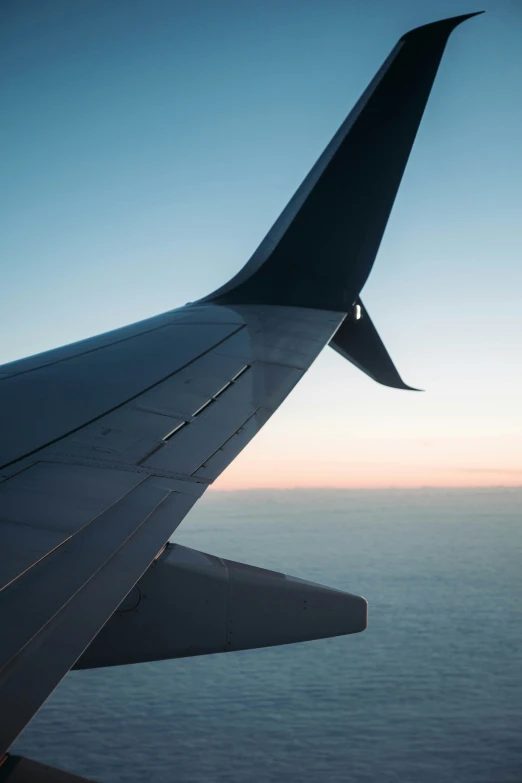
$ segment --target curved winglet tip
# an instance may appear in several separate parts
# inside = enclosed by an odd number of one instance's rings
[[[441,33],[447,36],[459,25],[463,22],[475,16],[483,14],[486,11],[479,11],[440,20],[416,27],[406,33],[402,36],[401,41],[404,41],[417,36],[418,34]]]
[[[406,384],[401,380],[403,379],[399,379],[399,382],[398,382],[391,384],[390,383],[386,384],[394,388],[401,390],[411,391],[418,392],[425,392],[423,391],[425,390],[414,387],[412,387]]]

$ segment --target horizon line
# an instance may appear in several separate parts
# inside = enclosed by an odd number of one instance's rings
[[[234,488],[209,485],[209,488],[219,492],[230,492],[281,491],[281,492],[294,491],[384,491],[398,490],[403,491],[428,490],[438,490],[445,491],[452,490],[456,491],[465,490],[491,490],[522,489],[522,483],[517,484],[459,485],[420,485],[392,486],[343,486],[335,485],[299,486],[291,486],[283,487],[279,486],[239,487]]]

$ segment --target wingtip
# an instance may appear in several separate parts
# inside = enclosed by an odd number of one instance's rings
[[[411,38],[417,37],[418,35],[441,34],[447,37],[458,25],[471,18],[486,12],[484,11],[479,11],[447,18],[416,27],[406,33],[402,36],[401,41],[405,41]]]
[[[467,20],[468,19],[478,15],[484,14],[486,12],[482,9],[481,11],[473,12],[466,14],[459,15],[454,17],[449,17],[441,21],[451,22],[455,26]]]
[[[411,387],[403,382],[399,375],[395,382],[394,382],[378,380],[378,382],[391,388],[395,388],[399,390],[403,390],[417,392],[424,392],[424,390],[415,387]]]

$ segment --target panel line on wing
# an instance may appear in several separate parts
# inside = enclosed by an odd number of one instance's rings
[[[75,465],[89,467],[97,467],[117,471],[123,471],[127,473],[138,473],[149,476],[155,476],[192,484],[196,486],[201,482],[206,480],[199,478],[195,479],[185,472],[164,470],[157,467],[151,468],[145,465],[118,462],[101,457],[86,457],[74,454],[54,453],[48,457],[44,455],[40,461],[43,464]],[[21,474],[14,474],[10,478],[14,478]]]
[[[24,460],[50,446],[63,440],[70,435],[99,420],[105,416],[119,409],[148,392],[155,388],[191,365],[224,343],[243,329],[246,325],[241,325],[237,329],[185,364],[149,386],[95,417],[70,430],[32,450],[0,466],[0,469],[4,469]]]
[[[54,618],[97,573],[149,518],[157,506],[170,494],[170,490],[153,483],[155,479],[147,478],[126,495],[103,512],[68,539],[66,551],[63,544],[36,564],[21,575],[16,586],[10,583],[9,598],[4,601],[2,608],[2,621],[10,630],[9,638],[4,642],[0,656],[0,689],[5,681],[6,667],[12,659],[21,653],[26,645]],[[36,591],[42,591],[45,584],[45,600],[32,607],[30,612],[22,611],[32,584]],[[82,552],[81,563],[74,565],[74,554]],[[57,558],[57,553],[60,548],[64,554],[61,558]],[[89,546],[84,545],[88,539]]]
[[[162,449],[164,445],[170,441],[175,435],[188,425],[213,404],[217,402],[219,398],[239,380],[252,366],[251,364],[245,364],[233,377],[230,381],[226,382],[223,386],[214,393],[214,395],[207,400],[198,408],[192,413],[190,421],[185,420],[179,424],[170,432],[162,438],[162,442],[158,444],[135,463],[140,466]]]
[[[252,365],[246,364],[232,377],[231,382],[232,383],[238,380],[241,375],[249,369]]]
[[[98,344],[90,348],[80,349],[75,353],[68,354],[60,358],[44,361],[40,364],[34,364],[26,369],[16,371],[0,373],[0,380],[9,379],[41,369],[50,367],[60,363],[104,349],[133,339],[154,332],[176,325],[175,320],[167,320],[166,322],[127,334]],[[32,356],[2,365],[3,368],[28,361],[37,359],[39,355],[42,356],[91,342],[96,339],[101,339],[109,335],[129,328],[130,327],[122,327],[109,333],[100,335],[96,338],[88,338],[69,345],[65,345],[38,355]],[[237,322],[219,321],[202,321],[196,318],[193,322],[185,319],[182,325],[200,325],[213,326],[233,325]],[[176,311],[166,312],[162,317],[169,316]],[[155,320],[157,316],[146,320]],[[137,324],[129,326],[137,326]]]
[[[233,381],[231,380],[226,383],[214,394],[213,398],[215,399],[218,397],[232,385]]]
[[[203,469],[212,458],[219,452],[224,450],[229,443],[237,436],[241,434],[247,424],[258,415],[259,411],[263,408],[260,405],[237,429],[232,435],[228,438],[211,454],[193,471],[191,475],[194,476],[199,470]]]
[[[203,411],[213,403],[228,389],[252,366],[247,364],[242,367],[240,371],[229,381],[225,384],[210,398],[201,405],[192,415],[193,419],[200,415]]]
[[[212,397],[207,400],[199,407],[192,413],[192,417],[195,418],[201,413],[213,402],[214,402],[214,397]]]
[[[115,498],[106,506],[97,513],[75,529],[73,529],[68,533],[64,531],[62,540],[58,543],[50,548],[43,554],[35,559],[3,584],[0,585],[0,592],[11,585],[26,574],[33,568],[69,542],[77,535],[84,532],[90,525],[98,520],[104,514],[108,512],[119,503],[124,500],[139,487],[143,485],[151,476],[145,475],[120,496]],[[58,528],[53,528],[47,525],[45,529],[51,531],[58,531]],[[26,528],[32,525],[21,523],[17,519],[16,524],[23,524]],[[54,463],[46,463],[51,465]]]
[[[181,429],[189,423],[185,421],[183,421],[161,439],[165,442],[169,440],[172,437]]]

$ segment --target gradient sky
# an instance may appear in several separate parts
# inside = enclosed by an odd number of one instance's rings
[[[2,264],[0,362],[10,361],[154,315],[210,292],[236,272],[253,251],[399,37],[411,27],[444,17],[484,9],[488,13],[465,23],[451,36],[372,275],[363,292],[364,301],[405,382],[427,390],[422,395],[381,388],[328,348],[271,421],[218,481],[219,488],[271,486],[461,486],[522,484],[522,5],[519,1],[391,0],[247,0],[232,2],[141,0],[13,0],[1,4],[3,146],[0,241]]]

